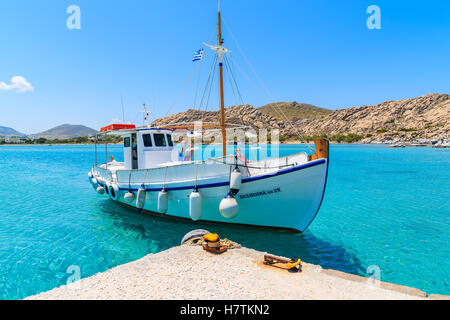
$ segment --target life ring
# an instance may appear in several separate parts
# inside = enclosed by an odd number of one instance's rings
[[[108,186],[109,191],[108,193],[111,199],[115,201],[119,200],[120,196],[120,191],[118,186],[116,185],[118,184],[112,184]]]

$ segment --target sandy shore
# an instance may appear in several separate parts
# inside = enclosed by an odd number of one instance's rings
[[[302,272],[291,273],[284,269],[263,265],[262,261],[264,253],[246,248],[231,249],[221,255],[216,255],[206,252],[199,246],[188,246],[184,245],[155,254],[150,254],[136,261],[116,267],[107,271],[65,286],[27,298],[28,299],[221,299],[416,299],[427,299],[426,293],[417,289],[380,282],[371,285],[366,278],[355,276],[332,270],[324,270],[319,266],[303,263]]]

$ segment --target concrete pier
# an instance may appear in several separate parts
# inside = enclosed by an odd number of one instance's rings
[[[217,255],[204,251],[201,246],[182,245],[156,254],[150,254],[136,261],[115,267],[107,271],[65,286],[27,298],[28,299],[191,299],[239,299],[403,299],[429,299],[448,298],[448,296],[432,295],[428,297],[426,292],[408,287],[377,281],[333,270],[324,270],[320,266],[303,263],[301,272],[292,273],[282,268],[264,265],[262,261],[265,253],[243,247],[229,250],[221,255]]]

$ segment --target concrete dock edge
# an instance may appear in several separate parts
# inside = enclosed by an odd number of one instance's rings
[[[210,300],[348,300],[449,300],[449,296],[434,294],[427,295],[424,291],[418,289],[371,279],[331,269],[324,269],[319,266],[303,262],[301,272],[291,273],[281,266],[268,266],[263,264],[263,258],[266,253],[243,247],[231,249],[222,254],[218,255],[204,251],[201,246],[184,245],[171,248],[113,268],[106,271],[64,286],[26,298],[41,300],[108,300],[112,299],[127,300]]]

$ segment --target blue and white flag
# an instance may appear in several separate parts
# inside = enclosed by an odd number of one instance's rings
[[[194,62],[202,60],[204,50],[203,48],[195,52],[194,56],[192,61]]]

